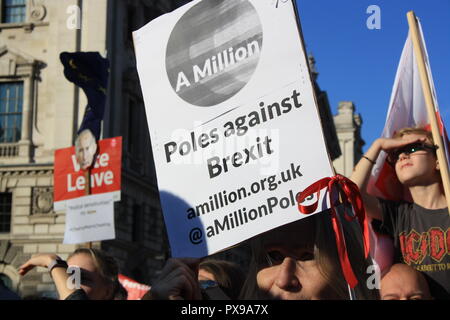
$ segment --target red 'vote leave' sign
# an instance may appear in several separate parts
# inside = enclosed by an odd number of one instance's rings
[[[116,137],[98,141],[99,150],[95,162],[91,169],[90,176],[90,194],[96,194],[120,191],[121,185],[121,166],[122,144],[122,137]],[[54,180],[54,202],[59,202],[84,196],[87,183],[85,173],[81,168],[76,158],[75,151],[75,147],[60,149],[55,151]]]

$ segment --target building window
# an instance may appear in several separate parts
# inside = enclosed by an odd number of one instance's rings
[[[11,228],[11,212],[12,194],[10,193],[0,193],[0,233],[9,233]]]
[[[23,96],[23,82],[10,82],[8,83],[0,83],[0,143],[13,143],[17,142],[21,139]]]
[[[26,13],[26,0],[3,0],[3,17],[2,22],[5,23],[21,23],[25,21]]]

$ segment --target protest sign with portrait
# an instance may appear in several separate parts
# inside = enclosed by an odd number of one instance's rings
[[[90,192],[93,194],[108,193],[114,193],[114,201],[120,200],[121,178],[122,137],[116,137],[98,141],[98,151],[94,153],[90,152],[88,156],[89,162],[93,162],[90,172]],[[54,198],[54,204],[55,210],[65,210],[65,201],[86,195],[85,190],[87,181],[84,171],[87,167],[83,169],[83,160],[77,159],[75,147],[71,147],[55,150]],[[87,144],[87,151],[93,148]]]

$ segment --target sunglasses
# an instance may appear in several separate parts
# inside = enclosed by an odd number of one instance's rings
[[[434,145],[429,145],[425,143],[413,143],[394,150],[388,153],[388,155],[387,160],[389,164],[394,165],[398,161],[400,154],[410,155],[418,151],[431,151],[435,152],[438,148],[438,146]]]

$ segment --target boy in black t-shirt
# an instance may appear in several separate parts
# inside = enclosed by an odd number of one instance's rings
[[[356,166],[351,178],[359,187],[364,200],[366,211],[371,218],[382,220],[382,229],[393,237],[396,254],[396,260],[407,264],[422,272],[427,277],[432,295],[437,299],[450,299],[450,219],[436,155],[436,149],[430,132],[424,129],[416,128],[406,128],[401,130],[392,138],[380,138],[375,141]],[[387,161],[394,167],[398,180],[409,193],[413,202],[402,201],[398,202],[379,199],[367,194],[367,185],[373,164],[382,150],[388,153]]]

